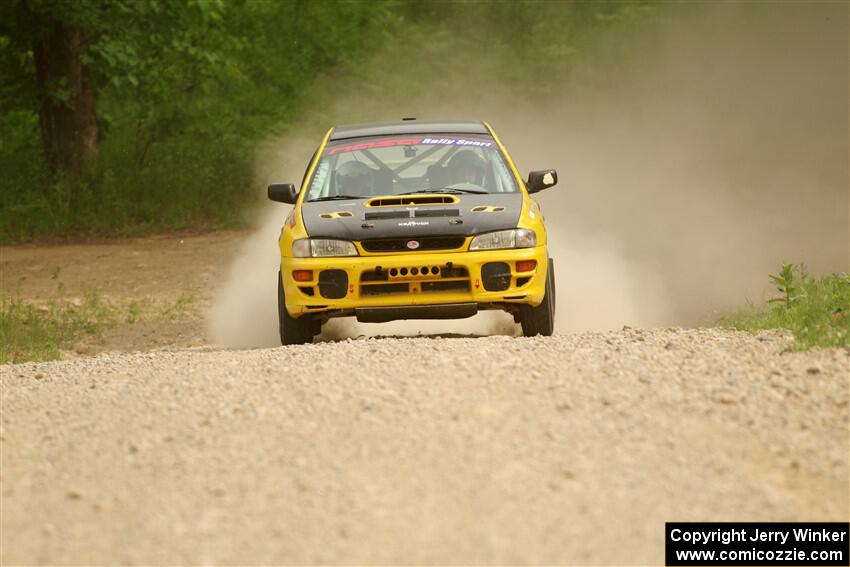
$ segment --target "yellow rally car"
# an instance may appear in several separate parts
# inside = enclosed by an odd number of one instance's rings
[[[383,322],[400,319],[446,319],[470,317],[482,309],[500,309],[512,314],[526,336],[553,334],[555,307],[555,285],[552,260],[547,254],[547,237],[539,207],[528,195],[557,184],[556,170],[532,171],[524,182],[504,147],[488,124],[480,122],[439,122],[405,119],[401,122],[342,126],[329,130],[307,168],[300,191],[291,183],[268,186],[269,199],[293,205],[279,237],[281,263],[277,290],[282,344],[308,344],[330,317],[355,316],[360,322]]]

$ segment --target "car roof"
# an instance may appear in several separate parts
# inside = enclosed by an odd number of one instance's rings
[[[409,119],[397,122],[357,124],[336,126],[330,136],[330,141],[352,138],[390,135],[451,133],[452,134],[491,134],[482,121],[432,121]]]

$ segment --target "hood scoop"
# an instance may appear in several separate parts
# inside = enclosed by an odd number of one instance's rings
[[[412,195],[408,196],[382,197],[372,199],[366,203],[367,207],[401,206],[420,205],[447,204],[453,204],[459,202],[458,198],[452,195]]]

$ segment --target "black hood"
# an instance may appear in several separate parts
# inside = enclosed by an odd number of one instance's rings
[[[399,204],[400,197],[373,198],[366,200],[303,202],[301,209],[302,218],[309,236],[361,241],[365,239],[453,235],[471,235],[498,230],[516,228],[521,211],[522,203],[522,193],[441,195],[446,201],[457,200],[453,203],[421,204],[422,200],[441,200],[433,195],[405,196],[405,200],[421,201],[414,204]]]

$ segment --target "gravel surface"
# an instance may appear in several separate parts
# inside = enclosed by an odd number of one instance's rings
[[[244,563],[575,563],[662,564],[664,521],[848,520],[848,350],[841,349],[787,353],[788,337],[780,334],[751,335],[714,329],[624,330],[615,332],[561,335],[549,338],[383,338],[242,351],[215,350],[207,347],[0,367],[2,382],[2,563]]]

